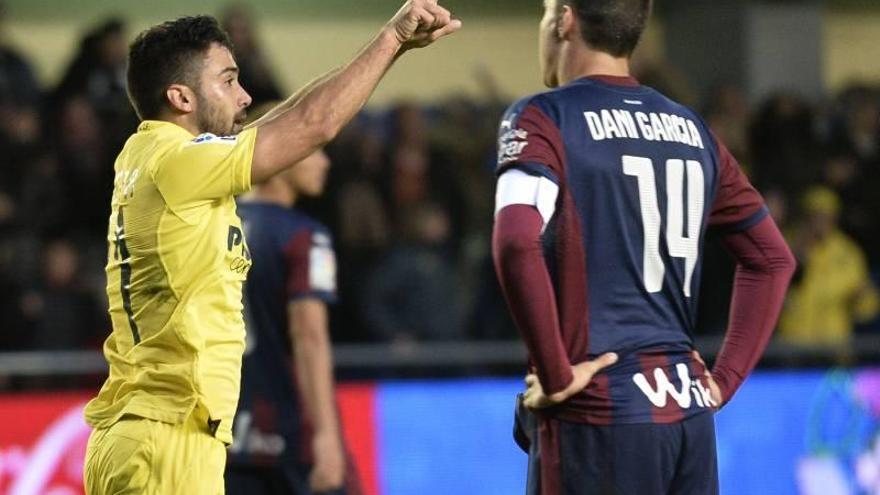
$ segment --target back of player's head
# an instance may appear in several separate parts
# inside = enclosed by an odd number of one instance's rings
[[[141,33],[130,46],[127,75],[129,97],[138,115],[143,119],[156,119],[166,105],[165,92],[170,84],[184,84],[196,90],[198,86],[203,57],[212,44],[216,43],[231,49],[231,42],[216,20],[208,15],[181,18],[154,26]]]
[[[578,18],[584,40],[589,46],[596,50],[608,53],[616,57],[629,57],[635,49],[645,29],[651,9],[652,0],[561,0],[560,5],[570,5],[575,12]]]

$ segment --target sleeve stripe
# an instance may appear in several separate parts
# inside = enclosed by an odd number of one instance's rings
[[[745,231],[761,222],[769,214],[769,210],[766,206],[762,206],[759,210],[743,220],[732,224],[719,226],[719,230],[723,233],[732,233]]]
[[[334,304],[338,302],[338,297],[336,293],[327,291],[315,290],[316,291],[296,293],[288,295],[287,302],[295,302],[310,299],[320,300],[326,304]]]

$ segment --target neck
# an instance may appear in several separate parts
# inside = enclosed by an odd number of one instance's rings
[[[190,118],[190,114],[170,114],[166,112],[159,116],[157,120],[169,122],[174,124],[186,130],[195,137],[203,133],[202,132],[195,123],[193,118]]]
[[[285,184],[283,179],[277,176],[262,184],[256,185],[252,191],[241,198],[246,201],[255,201],[273,204],[289,208],[295,204],[298,198],[297,194],[292,188]]]
[[[570,42],[564,44],[561,48],[558,75],[559,84],[564,85],[574,80],[586,77],[602,75],[609,76],[630,77],[630,69],[629,58],[625,57],[619,58],[604,52],[595,51],[580,43]]]

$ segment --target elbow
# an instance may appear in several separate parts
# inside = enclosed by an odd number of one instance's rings
[[[797,260],[791,250],[786,245],[783,258],[780,262],[780,272],[784,274],[786,280],[790,280],[793,276],[797,268]]]
[[[797,261],[794,255],[788,246],[783,244],[778,251],[767,258],[767,271],[788,281],[793,277],[797,267]]]
[[[495,241],[493,243],[493,253],[495,261],[500,273],[504,272],[508,273],[517,271],[524,263],[528,263],[531,258],[536,255],[540,256],[540,242],[523,236],[506,236],[500,237],[496,235]]]
[[[541,254],[541,221],[537,211],[528,206],[515,205],[504,208],[498,214],[493,234],[493,250],[496,260],[501,261],[517,260],[526,258],[535,253]]]
[[[341,126],[333,124],[324,120],[316,125],[316,134],[315,138],[317,142],[317,148],[322,148],[331,142],[342,130]]]
[[[304,120],[306,124],[306,128],[311,136],[316,148],[323,147],[331,141],[341,132],[343,125],[333,112],[307,110]]]
[[[502,259],[519,259],[535,249],[535,242],[523,236],[510,236],[496,239],[496,256]]]
[[[764,254],[764,256],[747,259],[739,259],[739,266],[747,272],[769,276],[788,282],[793,276],[797,266],[797,262],[794,256],[789,249],[786,247],[777,252]]]

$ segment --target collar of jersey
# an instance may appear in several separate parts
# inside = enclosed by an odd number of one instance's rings
[[[137,131],[142,132],[158,131],[163,132],[171,132],[183,135],[192,140],[195,136],[185,129],[171,122],[156,120],[144,120],[139,125]]]
[[[637,79],[631,76],[594,75],[586,76],[578,80],[587,80],[600,83],[611,86],[631,88],[639,88],[641,85]]]

